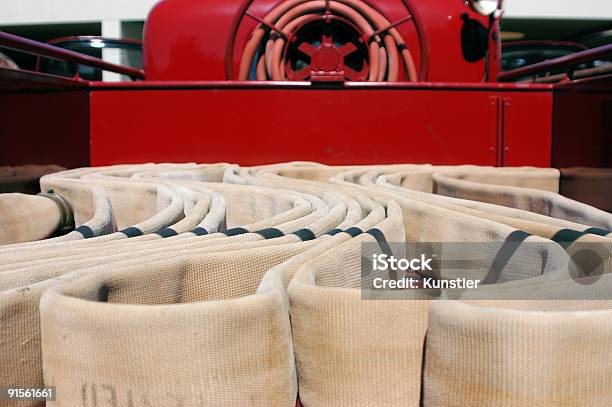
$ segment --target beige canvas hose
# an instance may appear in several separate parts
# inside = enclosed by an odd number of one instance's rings
[[[294,406],[299,396],[303,406],[460,406],[467,405],[524,406],[608,406],[611,401],[612,298],[610,213],[559,195],[559,172],[551,169],[415,165],[329,167],[315,163],[297,162],[250,167],[227,164],[149,164],[76,169],[42,177],[43,192],[50,190],[73,208],[74,230],[61,237],[51,235],[61,222],[59,203],[46,196],[0,194],[0,220],[6,244],[0,245],[0,387],[55,387],[57,394],[49,406],[141,405]],[[427,279],[441,283],[463,278],[483,283],[475,289],[427,288],[379,290],[373,280],[391,275],[368,268],[373,254],[409,256],[419,247],[439,260],[434,271],[416,273],[421,285]],[[308,15],[318,1],[294,1],[276,12],[275,23],[291,11]],[[1,406],[37,406],[42,401],[0,401]],[[356,2],[337,1],[338,10],[345,6],[364,14]],[[83,236],[84,225],[94,233]]]

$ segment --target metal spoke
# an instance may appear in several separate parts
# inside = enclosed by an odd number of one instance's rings
[[[353,43],[349,42],[338,48],[338,50],[342,56],[346,56],[345,57],[358,50],[357,46]]]
[[[315,54],[316,52],[316,48],[315,50],[314,46],[307,42],[303,42],[299,45],[298,50],[312,58]]]

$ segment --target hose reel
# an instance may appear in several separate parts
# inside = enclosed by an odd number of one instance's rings
[[[408,14],[397,21],[391,21],[380,12],[363,0],[288,0],[280,2],[261,18],[249,11],[252,0],[246,2],[234,25],[226,54],[226,72],[229,79],[234,79],[233,58],[237,30],[246,15],[259,23],[251,33],[243,49],[236,80],[307,81],[396,81],[404,79],[410,81],[424,80],[426,76],[425,40],[419,27],[418,17],[411,13],[406,1],[403,2]],[[411,51],[397,28],[401,24],[410,22],[416,25],[421,49],[421,64],[418,75]]]

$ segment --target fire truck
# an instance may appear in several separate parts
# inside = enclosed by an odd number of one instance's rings
[[[501,73],[500,23],[505,5],[497,0],[440,0],[435,2],[402,0],[163,0],[154,7],[146,21],[143,45],[144,69],[115,65],[104,60],[0,32],[0,46],[66,62],[74,66],[87,66],[124,75],[123,82],[89,81],[79,77],[78,68],[70,78],[37,72],[0,68],[1,131],[0,160],[4,165],[52,163],[69,167],[147,162],[232,162],[247,165],[296,160],[316,161],[328,164],[383,164],[400,162],[502,166],[610,167],[612,124],[612,73],[609,66],[579,73],[580,64],[612,56],[612,46],[603,46]],[[554,71],[557,83],[545,83],[540,79]]]
[[[502,72],[501,22],[504,12],[503,0],[162,0],[151,10],[143,35],[144,68],[122,66],[68,49],[0,32],[0,46],[67,63],[71,77],[0,66],[0,165],[54,164],[69,168],[152,162],[236,163],[245,166],[294,161],[313,161],[333,165],[419,163],[492,166],[598,167],[581,178],[591,184],[557,192],[557,171],[545,176],[535,204],[529,203],[530,189],[476,182],[461,196],[452,181],[463,181],[461,171],[448,176],[447,192],[433,196],[435,175],[427,173],[432,186],[412,191],[393,185],[368,192],[345,181],[322,187],[293,180],[262,182],[261,193],[227,167],[237,192],[205,186],[199,189],[142,182],[138,193],[128,194],[127,178],[139,170],[113,171],[119,187],[87,170],[65,173],[61,177],[84,176],[72,202],[89,201],[81,216],[53,185],[62,185],[61,178],[48,177],[42,198],[57,216],[47,222],[50,237],[56,227],[79,236],[70,241],[53,240],[4,252],[11,272],[3,314],[2,358],[28,380],[24,388],[48,384],[62,405],[109,403],[162,400],[158,405],[182,404],[213,395],[207,402],[222,404],[220,393],[249,388],[239,396],[253,406],[260,400],[251,390],[270,377],[273,389],[286,389],[291,406],[297,393],[304,405],[375,405],[357,396],[343,396],[376,376],[391,389],[406,388],[415,405],[446,405],[462,388],[491,402],[513,394],[505,406],[570,399],[604,402],[611,399],[606,380],[610,375],[608,349],[612,316],[604,310],[553,313],[507,309],[498,313],[488,307],[429,308],[429,299],[383,307],[377,296],[359,303],[357,279],[363,276],[358,251],[367,242],[390,254],[394,236],[402,243],[424,243],[434,258],[439,242],[496,244],[490,256],[469,248],[467,257],[452,257],[455,250],[442,250],[453,272],[471,272],[472,264],[485,264],[484,284],[515,281],[500,275],[513,256],[532,243],[507,274],[563,292],[561,282],[544,274],[572,256],[590,264],[589,273],[566,273],[582,283],[606,282],[605,258],[596,248],[608,241],[611,208],[612,69],[591,63],[612,58],[612,44]],[[316,292],[314,283],[294,296],[271,290],[257,300],[254,283],[269,267],[263,239],[284,249],[269,255],[281,262],[319,249],[305,266],[319,262],[339,272],[323,279],[352,282],[318,286],[339,299]],[[321,387],[326,401],[334,371],[349,381],[332,403],[309,402],[308,387]],[[125,76],[122,82],[83,79],[81,65]],[[247,274],[243,288],[211,294],[198,286],[233,286]],[[227,215],[226,204],[251,222],[250,230]],[[306,246],[321,236],[338,247]],[[426,314],[437,316],[436,333],[427,328]],[[483,203],[454,198],[470,198],[481,187]],[[386,393],[386,388],[368,387],[373,399]],[[22,204],[18,202],[14,224],[21,227]],[[610,291],[605,284],[592,287],[598,296]],[[581,237],[589,250],[570,248]],[[424,354],[437,337],[438,353]],[[128,283],[145,294],[130,297]],[[181,365],[201,357],[195,370]],[[439,382],[426,394],[423,381]],[[304,387],[303,374],[318,378]],[[196,379],[197,385],[166,389]],[[374,363],[357,363],[364,352]],[[564,197],[571,197],[601,209],[587,207]],[[476,372],[481,377],[467,382],[462,379]],[[258,260],[257,272],[243,272]],[[428,280],[449,280],[431,272]],[[319,278],[312,272],[297,283]],[[579,371],[578,384],[565,387]],[[581,291],[570,286],[568,300]],[[395,354],[399,342],[412,343]],[[208,263],[210,269],[183,266]],[[293,182],[300,184],[295,193],[288,190]],[[154,381],[147,371],[160,370]],[[564,204],[551,211],[556,198]],[[530,205],[543,207],[529,215]],[[499,365],[512,373],[501,376]],[[261,341],[260,348],[243,346]],[[353,335],[366,341],[347,341]],[[246,325],[245,334],[233,330]]]

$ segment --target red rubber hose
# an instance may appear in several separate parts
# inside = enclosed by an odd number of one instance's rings
[[[303,3],[287,11],[279,20],[275,22],[275,26],[279,29],[287,36],[291,34],[294,28],[298,26],[303,19],[298,15],[305,13],[322,10],[325,6],[325,1],[321,0],[316,0]],[[271,55],[266,55],[269,77],[274,80],[286,80],[286,73],[277,69],[283,60],[282,53],[285,39],[279,38],[273,41],[274,45]],[[369,36],[374,33],[374,29],[371,27],[366,19],[353,9],[343,4],[336,2],[330,2],[330,9],[344,16],[350,20]],[[370,64],[370,75],[369,80],[376,80],[378,73],[379,43],[373,42],[369,46]]]
[[[416,69],[412,55],[399,31],[395,28],[387,28],[392,24],[382,14],[361,0],[287,0],[274,7],[262,20],[274,27],[273,33],[268,36],[269,29],[260,24],[251,34],[243,51],[238,74],[238,80],[247,80],[255,54],[265,40],[265,45],[261,55],[256,63],[256,80],[287,80],[285,47],[287,38],[295,36],[303,24],[327,11],[340,16],[358,28],[362,36],[371,40],[368,46],[369,69],[367,81],[397,81],[403,66],[407,80],[417,80]],[[373,34],[383,31],[380,36]]]

